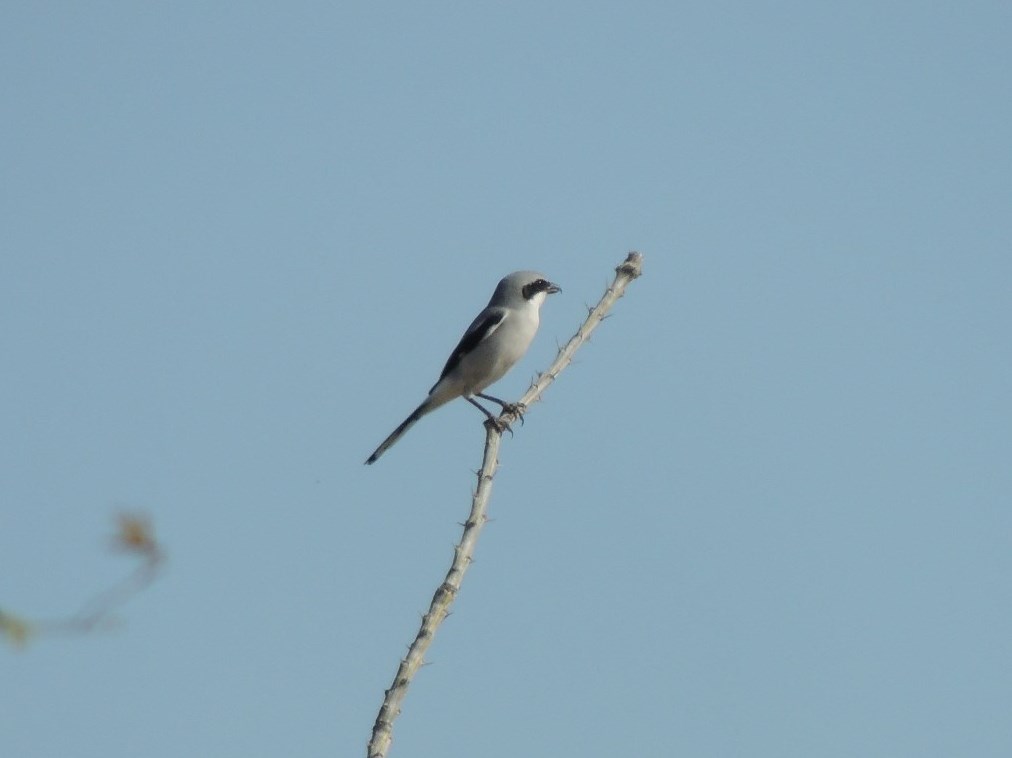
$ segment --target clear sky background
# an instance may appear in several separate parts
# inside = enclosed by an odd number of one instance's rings
[[[1012,12],[1007,2],[555,3],[6,3],[0,14],[0,356],[0,607],[34,619],[65,615],[133,566],[107,549],[113,514],[125,507],[148,513],[170,558],[160,582],[120,611],[117,628],[87,637],[41,638],[22,652],[0,648],[0,755],[12,758],[361,756],[385,688],[451,558],[481,457],[481,417],[461,401],[424,420],[373,468],[362,460],[423,397],[461,333],[506,272],[536,267],[565,289],[545,305],[538,340],[494,394],[515,399],[579,324],[629,249],[645,254],[645,273],[503,450],[488,524],[453,614],[440,631],[396,725],[392,756],[798,756],[1012,756]]]

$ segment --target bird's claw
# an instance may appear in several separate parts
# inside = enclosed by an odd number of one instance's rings
[[[521,422],[521,426],[525,424],[524,415],[527,406],[523,403],[517,402],[519,403],[506,403],[503,408],[504,413],[512,415]]]
[[[507,431],[513,436],[513,430],[507,422],[499,418],[490,417],[486,423],[500,433]]]

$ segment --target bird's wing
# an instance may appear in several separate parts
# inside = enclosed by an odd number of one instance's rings
[[[508,312],[503,308],[494,307],[485,309],[471,324],[450,356],[440,375],[437,385],[460,364],[461,360],[495,332],[505,320]]]

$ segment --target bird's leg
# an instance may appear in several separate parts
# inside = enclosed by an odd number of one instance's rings
[[[480,410],[487,418],[489,423],[500,432],[505,431],[509,431],[512,437],[513,433],[509,425],[502,421],[501,421],[483,406],[472,398],[469,396],[465,399]],[[486,397],[484,396],[479,394],[480,397]]]
[[[527,407],[522,403],[513,403],[504,401],[492,396],[482,393],[477,393],[478,397],[498,404],[503,408],[503,412],[512,414],[521,421],[521,425],[525,424],[523,414]]]

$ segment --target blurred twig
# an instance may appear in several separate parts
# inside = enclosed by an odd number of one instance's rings
[[[470,513],[464,525],[461,540],[455,548],[453,561],[445,578],[434,594],[429,610],[423,617],[420,628],[405,657],[400,663],[392,685],[385,692],[384,700],[375,722],[367,751],[368,758],[386,758],[392,741],[392,729],[408,687],[424,661],[424,656],[438,628],[447,615],[461,585],[465,573],[472,560],[478,537],[487,517],[487,505],[490,497],[492,481],[498,466],[498,454],[504,425],[516,420],[521,413],[504,413],[499,418],[500,426],[486,422],[487,433],[482,466],[477,475],[478,485],[473,497]],[[521,399],[520,404],[524,409],[538,401],[543,393],[570,363],[577,349],[585,342],[632,281],[642,274],[642,255],[633,251],[616,269],[616,277],[596,306],[590,310],[588,317],[565,346],[560,349],[555,360],[547,370],[540,375]]]
[[[0,609],[0,633],[12,644],[20,646],[42,635],[67,633],[72,634],[83,634],[91,632],[110,622],[114,611],[135,595],[147,588],[157,577],[164,562],[164,555],[155,537],[149,520],[140,514],[119,514],[117,519],[118,529],[112,540],[112,548],[139,558],[141,563],[124,579],[97,594],[86,602],[79,611],[67,617],[40,621],[30,621]]]

